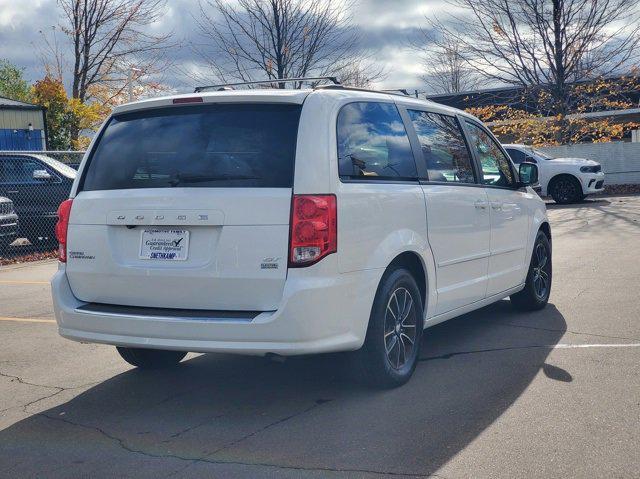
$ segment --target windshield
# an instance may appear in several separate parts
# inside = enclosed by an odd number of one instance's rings
[[[554,158],[547,154],[537,149],[531,149],[532,152],[539,157],[545,160],[551,160]]]
[[[45,162],[49,166],[57,170],[57,171],[71,179],[75,179],[77,172],[75,169],[63,163],[52,158],[47,157],[42,155],[38,155],[35,157]]]
[[[213,104],[163,108],[114,116],[106,127],[90,159],[82,187],[86,191],[138,188],[186,187],[292,187],[293,172],[300,105],[278,104]]]

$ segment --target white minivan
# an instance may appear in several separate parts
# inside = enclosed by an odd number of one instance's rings
[[[135,366],[153,368],[177,364],[189,352],[223,352],[258,355],[284,355],[352,351],[353,366],[372,384],[389,388],[407,382],[416,366],[423,329],[505,298],[521,309],[541,309],[547,304],[551,286],[551,234],[544,203],[529,185],[537,182],[537,166],[524,161],[518,172],[499,143],[479,120],[459,110],[401,95],[331,85],[312,89],[266,89],[202,92],[137,102],[117,107],[94,140],[81,165],[70,198],[58,209],[59,269],[51,281],[59,334],[75,341],[114,344],[124,359]]]

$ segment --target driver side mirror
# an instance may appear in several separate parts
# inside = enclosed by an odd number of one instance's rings
[[[519,186],[529,186],[534,185],[538,183],[538,168],[537,164],[526,162],[522,162],[519,166]]]
[[[34,170],[32,174],[32,178],[36,180],[47,181],[51,179],[51,174],[46,170],[42,169],[40,170]]]

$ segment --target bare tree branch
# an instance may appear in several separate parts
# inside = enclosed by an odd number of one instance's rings
[[[640,57],[640,8],[637,0],[449,0],[453,13],[429,21],[429,27],[435,30],[440,38],[459,46],[459,54],[469,68],[491,81],[521,86],[533,90],[543,86],[550,91],[549,110],[553,115],[566,115],[572,108],[569,92],[572,83],[620,74],[634,65]]]
[[[148,33],[148,27],[159,20],[164,13],[165,0],[58,0],[64,19],[61,29],[69,38],[73,45],[73,71],[71,92],[72,97],[84,102],[90,99],[92,87],[112,83],[119,79],[124,81],[118,89],[126,88],[126,82],[135,80],[139,76],[153,72],[164,60],[164,51],[172,34],[156,35]],[[73,131],[72,136],[76,139],[79,131]],[[134,68],[136,73],[132,74],[125,71]]]
[[[204,43],[193,47],[208,66],[214,78],[223,81],[248,81],[260,79],[274,80],[274,85],[284,89],[285,83],[275,81],[279,79],[329,75],[342,77],[343,81],[354,82],[364,86],[382,78],[383,71],[375,68],[365,55],[357,51],[358,36],[350,24],[350,13],[351,2],[336,0],[238,0],[235,7],[222,0],[200,0],[200,13],[196,20]]]

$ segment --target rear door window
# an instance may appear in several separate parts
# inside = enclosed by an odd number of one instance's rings
[[[339,174],[341,178],[352,179],[383,180],[417,180],[417,171],[408,136],[402,119],[394,103],[363,102],[346,104],[340,111],[337,122]]]
[[[292,187],[297,134],[301,106],[285,104],[212,104],[171,107],[117,115],[111,119],[93,152],[82,185],[82,190],[102,190],[175,187]]]
[[[462,183],[475,183],[471,156],[464,139],[459,123],[455,117],[431,112],[409,110],[409,114],[420,143],[422,154],[430,181]]]

